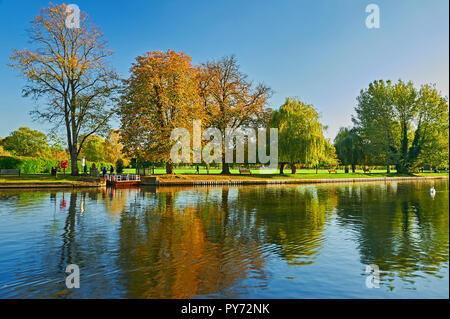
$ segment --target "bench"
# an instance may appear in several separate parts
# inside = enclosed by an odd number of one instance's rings
[[[246,173],[251,174],[251,173],[250,169],[240,168],[239,169],[239,173],[241,174]]]
[[[370,168],[363,168],[364,173],[368,172],[369,174],[370,172]]]
[[[20,173],[20,169],[0,169],[0,174],[8,175],[17,174],[20,176],[21,175]]]
[[[337,171],[334,169],[328,169],[328,172],[331,173],[333,172],[337,174]]]

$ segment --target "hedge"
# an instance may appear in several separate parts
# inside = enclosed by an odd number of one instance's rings
[[[22,174],[36,174],[45,173],[49,174],[51,172],[51,168],[56,166],[60,161],[55,160],[51,159],[39,158],[22,157],[6,156],[0,156],[0,169],[20,169]],[[105,166],[109,169],[112,164],[108,163],[96,162],[95,164],[99,171],[101,167]],[[71,163],[69,159],[68,168],[65,173],[71,173]],[[79,173],[83,173],[83,169],[79,160],[78,165]],[[87,161],[86,162],[88,166],[88,172],[93,162]]]

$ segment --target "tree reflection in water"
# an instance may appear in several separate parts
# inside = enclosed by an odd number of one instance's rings
[[[6,232],[0,233],[0,257],[8,256],[0,271],[0,281],[13,284],[0,291],[0,296],[41,297],[94,297],[164,298],[229,297],[252,296],[251,291],[270,290],[273,282],[279,282],[286,275],[282,269],[295,269],[294,273],[301,276],[307,268],[312,280],[301,283],[331,282],[350,290],[355,280],[364,284],[360,279],[364,274],[352,269],[369,264],[377,264],[381,271],[381,284],[393,290],[399,287],[398,279],[411,290],[420,278],[438,278],[448,266],[449,242],[449,224],[448,181],[438,183],[438,192],[434,198],[429,195],[430,182],[424,182],[306,185],[285,185],[230,187],[171,187],[120,189],[88,189],[76,191],[0,191],[0,217]],[[65,266],[71,262],[80,266],[82,287],[77,290],[67,290],[63,282]],[[333,272],[335,262],[349,269],[347,274],[358,278],[341,278],[330,280],[322,270]],[[353,254],[356,248],[360,262],[343,258],[342,253]],[[295,296],[304,297],[301,286],[294,286]],[[330,245],[335,238],[342,239],[337,246]],[[330,251],[329,247],[339,247],[339,252]]]

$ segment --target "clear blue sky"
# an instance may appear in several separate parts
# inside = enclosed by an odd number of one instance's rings
[[[197,63],[235,53],[242,69],[253,81],[261,81],[270,86],[275,92],[270,102],[271,107],[278,108],[287,96],[297,96],[305,102],[313,104],[321,113],[323,123],[329,126],[327,136],[334,138],[339,127],[350,125],[356,98],[360,90],[376,79],[412,80],[416,85],[433,82],[448,97],[449,90],[449,0],[392,0],[379,1],[369,0],[271,1],[257,0],[151,1],[118,1],[75,0],[65,3],[74,3],[89,14],[95,23],[100,26],[109,43],[110,48],[116,52],[112,62],[122,77],[128,76],[128,70],[135,57],[148,51],[173,49],[186,52]],[[27,126],[45,131],[48,126],[32,122],[28,113],[33,107],[34,101],[21,97],[21,91],[26,81],[6,66],[12,49],[26,47],[27,43],[25,29],[29,27],[29,22],[49,1],[31,1],[0,0],[0,137],[21,126]],[[371,2],[380,6],[380,29],[367,29],[365,25],[365,6]]]

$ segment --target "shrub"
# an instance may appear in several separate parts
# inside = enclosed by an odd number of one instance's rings
[[[52,167],[56,167],[57,163],[60,163],[60,160],[49,159],[41,158],[19,157],[9,156],[0,156],[0,168],[5,169],[20,169],[22,174],[38,174],[45,173],[49,174]],[[110,163],[95,163],[96,167],[100,170],[100,168],[104,166],[109,167],[113,164]],[[81,165],[81,161],[78,161],[78,169],[80,174],[84,173],[83,172],[83,168]],[[71,173],[71,163],[72,162],[68,161],[68,168],[66,169],[66,173],[69,174]],[[93,162],[85,161],[88,166],[88,172]],[[60,172],[64,171],[60,167]]]
[[[0,156],[0,168],[8,169],[20,169],[22,174],[31,174],[46,173],[50,173],[52,167],[56,166],[57,160],[51,160],[40,158],[17,157],[9,156]]]

